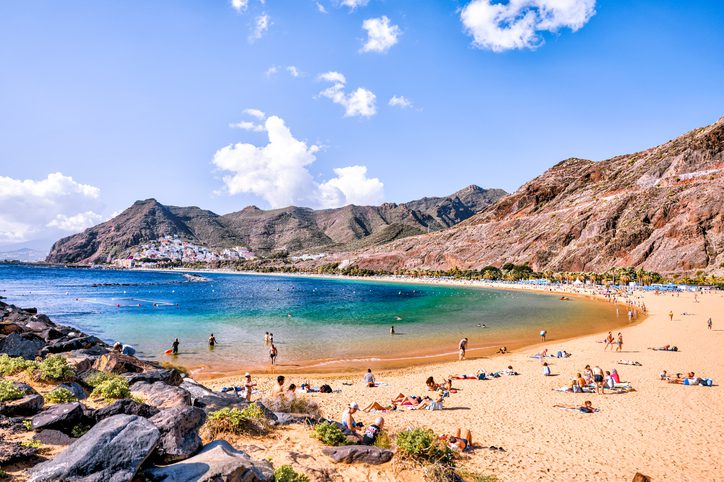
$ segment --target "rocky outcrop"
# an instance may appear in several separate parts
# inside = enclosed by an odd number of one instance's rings
[[[71,403],[59,404],[50,407],[32,418],[32,426],[33,430],[51,429],[60,431],[69,434],[74,426],[80,422],[83,416],[83,407],[78,401]]]
[[[294,206],[266,211],[250,206],[240,211],[220,216],[214,213],[194,207],[165,206],[153,199],[139,201],[116,217],[81,233],[56,241],[46,260],[57,263],[81,263],[104,262],[120,257],[135,246],[170,235],[214,248],[245,246],[261,254],[279,251],[294,252],[314,250],[340,250],[385,243],[401,237],[447,228],[468,218],[494,202],[506,193],[501,190],[470,186],[449,196],[428,198],[401,204],[386,203],[380,206],[359,206],[351,205],[336,209],[316,210]]]
[[[44,402],[44,398],[40,395],[31,387],[25,383],[17,382],[13,382],[14,386],[22,391],[24,395],[19,399],[2,402],[0,402],[0,415],[9,417],[22,416],[32,416],[42,409]]]
[[[140,403],[134,400],[128,399],[122,399],[104,407],[98,409],[92,412],[92,417],[95,422],[117,415],[134,415],[149,418],[159,413],[159,409],[144,403]]]
[[[363,463],[373,465],[379,465],[389,462],[393,457],[393,451],[376,447],[363,445],[348,445],[336,447],[327,447],[322,450],[323,453],[331,458],[335,463]]]
[[[161,411],[149,420],[161,431],[161,439],[156,451],[154,459],[161,464],[167,464],[186,459],[199,451],[202,446],[202,442],[198,432],[199,428],[206,422],[206,412],[199,408],[187,406],[179,406]]]
[[[81,480],[89,482],[124,482],[132,480],[141,465],[155,449],[160,437],[159,430],[150,422],[142,417],[125,415],[119,415],[103,420],[52,460],[38,464],[29,471],[28,482],[49,482],[61,480]]]
[[[536,271],[587,271],[602,272],[615,267],[633,267],[663,273],[707,272],[722,273],[724,264],[724,117],[714,124],[691,132],[652,149],[599,162],[577,159],[565,160],[467,220],[447,230],[409,238],[363,251],[338,255],[335,260],[345,260],[362,268],[393,271],[398,269],[419,270],[479,269],[489,265],[500,267],[503,263],[528,264]],[[336,258],[326,258],[324,263],[332,262]]]
[[[19,461],[28,459],[36,455],[39,449],[32,447],[23,445],[19,442],[13,442],[0,439],[0,466],[13,463]]]
[[[274,476],[272,465],[267,461],[253,459],[244,452],[233,448],[227,441],[219,440],[206,445],[198,454],[181,462],[163,467],[156,467],[148,469],[144,473],[146,477],[155,482],[210,482],[223,481],[246,482],[271,482]]]
[[[141,397],[150,405],[160,409],[169,408],[181,405],[191,405],[191,396],[187,391],[180,387],[168,385],[162,382],[147,383],[142,381],[132,384],[130,388],[133,395]]]

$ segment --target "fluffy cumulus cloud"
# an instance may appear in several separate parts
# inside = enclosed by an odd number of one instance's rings
[[[367,5],[369,2],[369,0],[338,0],[338,5],[343,6],[350,8],[352,10],[353,10],[359,7],[363,7]]]
[[[367,33],[368,37],[361,48],[361,52],[372,52],[383,53],[387,51],[398,42],[398,39],[401,34],[401,30],[399,26],[392,24],[387,16],[383,16],[378,18],[371,18],[363,21],[362,27]]]
[[[331,101],[344,107],[346,117],[362,116],[363,117],[373,117],[376,113],[376,95],[371,91],[361,87],[349,92],[345,91],[346,83],[346,79],[344,75],[338,72],[331,71],[320,75],[319,79],[333,84],[318,94],[321,96],[330,99]]]
[[[307,168],[315,162],[319,147],[295,138],[283,120],[276,116],[270,116],[265,120],[264,128],[268,136],[268,144],[261,146],[244,143],[231,144],[218,150],[213,157],[213,164],[226,174],[223,178],[226,191],[230,194],[249,193],[259,196],[268,202],[272,208],[299,205],[320,208],[337,207],[351,203],[368,204],[381,202],[383,198],[383,184],[378,178],[368,178],[366,166],[352,166],[334,169],[335,177],[323,182],[317,182]]]
[[[260,123],[253,121],[243,120],[238,122],[229,124],[229,127],[241,129],[253,132],[263,132],[266,130],[264,125]],[[266,118],[266,114],[262,111],[257,109],[252,108],[248,108],[243,111],[243,113],[250,117],[254,118],[257,121],[262,121]]]
[[[476,47],[497,52],[514,49],[535,49],[543,43],[542,32],[555,32],[563,28],[576,31],[585,25],[595,13],[595,0],[508,0],[504,2],[489,0],[473,0],[461,10],[461,19],[465,29],[473,38],[473,43]]]
[[[232,8],[238,12],[243,12],[247,9],[249,1],[250,0],[231,0],[231,4]]]
[[[271,19],[268,14],[264,13],[264,14],[257,16],[254,21],[254,25],[252,31],[249,36],[249,41],[253,43],[254,42],[262,38],[271,25]]]
[[[37,239],[48,239],[59,235],[80,231],[103,220],[102,216],[96,212],[100,207],[100,191],[97,187],[76,182],[73,178],[59,173],[53,173],[40,180],[22,180],[0,176],[0,243],[22,242]]]
[[[393,107],[398,107],[403,109],[407,108],[412,107],[412,102],[404,96],[398,96],[394,95],[389,99],[388,104]]]

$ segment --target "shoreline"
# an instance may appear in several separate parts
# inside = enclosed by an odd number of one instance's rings
[[[556,296],[560,295],[589,302],[608,303],[627,308],[634,306],[637,316],[628,322],[625,317],[613,329],[627,328],[643,322],[647,316],[637,305],[628,305],[628,296],[624,299],[617,298],[615,303],[605,297],[600,286],[572,285],[537,285],[500,282],[403,277],[401,276],[371,276],[367,277],[300,273],[262,273],[221,269],[141,268],[133,268],[139,271],[258,276],[276,276],[299,278],[404,284],[408,285],[441,286],[495,290],[522,291],[542,295]],[[238,376],[250,370],[258,374],[271,375],[280,371],[297,375],[325,375],[331,377],[344,377],[360,373],[370,367],[376,370],[397,370],[457,361],[457,351],[432,352],[428,351],[421,354],[410,353],[392,358],[384,358],[372,354],[368,356],[342,360],[306,360],[303,365],[297,365],[293,360],[286,364],[280,364],[262,369],[258,367],[229,368],[222,366],[190,366],[191,375],[202,381],[215,380]],[[485,359],[500,356],[495,351],[502,345],[491,344],[480,347],[472,347],[467,350],[467,360]],[[566,343],[588,336],[603,334],[610,330],[594,329],[585,333],[548,339],[545,343]],[[508,353],[518,353],[523,350],[544,344],[540,342],[532,343],[527,341],[515,342],[507,342]],[[178,361],[182,366],[184,361]]]

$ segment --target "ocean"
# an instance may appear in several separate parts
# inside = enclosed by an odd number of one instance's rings
[[[540,329],[548,330],[551,350],[565,346],[555,340],[620,326],[624,321],[616,317],[615,307],[607,303],[576,299],[561,302],[560,296],[504,290],[343,279],[243,274],[203,274],[209,282],[189,282],[181,272],[83,269],[0,264],[0,294],[5,302],[24,307],[35,307],[57,323],[70,325],[111,343],[117,341],[134,346],[141,357],[181,364],[205,375],[270,369],[268,349],[264,342],[264,332],[271,332],[279,352],[278,365],[289,371],[337,371],[363,369],[369,366],[404,366],[455,356],[459,339],[468,336],[471,356],[488,354],[504,345],[510,347],[536,343]],[[180,341],[180,355],[172,357],[163,355],[177,336]],[[212,332],[219,343],[210,349],[207,341]],[[393,324],[398,335],[388,334]]]

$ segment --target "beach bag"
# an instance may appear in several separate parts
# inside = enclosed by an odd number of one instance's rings
[[[332,389],[331,388],[328,384],[325,384],[320,387],[320,393],[332,393]]]
[[[678,351],[678,347],[677,346],[673,346],[670,350],[676,352]]]
[[[711,379],[704,379],[703,381],[703,385],[710,387],[713,386],[713,380]]]

